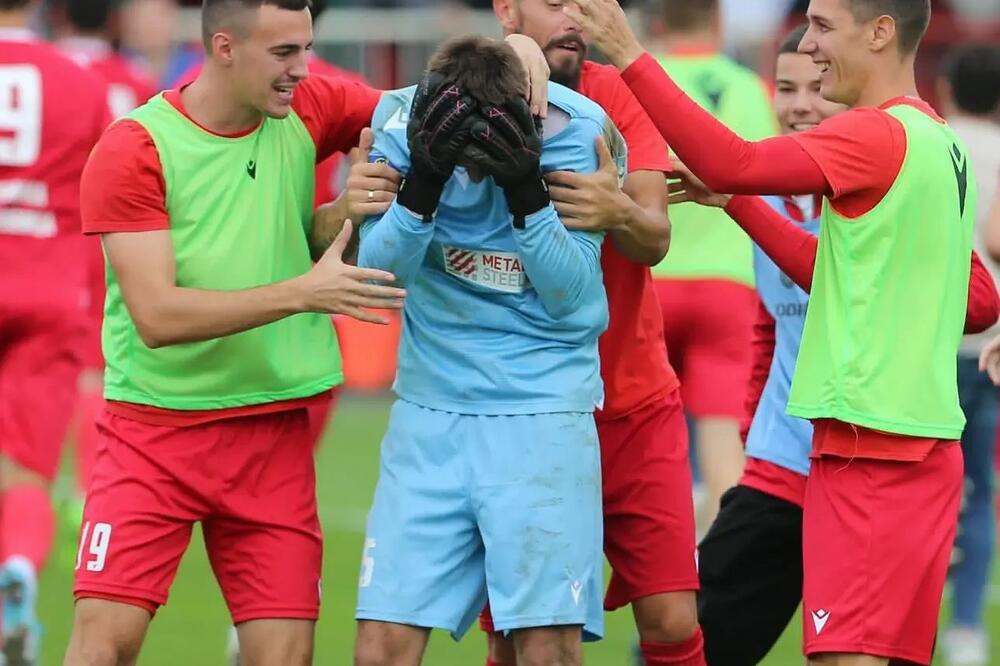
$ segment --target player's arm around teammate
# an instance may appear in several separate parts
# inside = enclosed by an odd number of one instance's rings
[[[545,175],[553,202],[565,225],[570,229],[608,232],[623,255],[631,261],[652,266],[658,264],[667,254],[670,243],[670,226],[665,203],[666,188],[662,173],[654,171],[635,171],[628,174],[623,185],[619,183],[619,173],[603,137],[596,142],[600,165],[598,172],[593,174],[580,174],[569,172],[555,172]]]

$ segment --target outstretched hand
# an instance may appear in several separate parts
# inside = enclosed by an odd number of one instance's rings
[[[571,0],[563,8],[563,12],[581,26],[586,37],[596,47],[620,70],[626,69],[643,54],[644,50],[631,28],[627,18],[618,0]]]
[[[707,206],[725,208],[731,199],[731,195],[717,193],[711,190],[682,162],[676,158],[671,158],[672,165],[671,170],[668,174],[668,186],[669,196],[668,201],[670,205],[692,202]]]

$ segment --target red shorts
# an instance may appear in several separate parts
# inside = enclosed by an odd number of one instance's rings
[[[235,624],[254,619],[317,619],[319,609],[322,542],[315,496],[315,477],[307,411],[299,409],[269,414],[239,417],[183,428],[145,424],[104,412],[98,422],[100,441],[83,516],[74,590],[76,598],[98,598],[134,604],[153,613],[165,602],[195,522],[201,520],[208,556]]]
[[[695,529],[688,433],[679,391],[675,390],[662,399],[623,417],[598,423],[602,460],[605,553],[612,569],[612,575],[605,599],[605,608],[612,611],[640,598],[660,593],[699,589],[696,561]]]
[[[804,591],[804,652],[809,657],[823,653],[863,654],[930,665],[943,590],[957,526],[963,480],[962,452],[956,442],[936,447],[923,462],[900,462],[827,456],[813,460],[806,488],[803,524]]]
[[[78,379],[82,367],[81,348],[85,341],[86,323],[83,313],[76,314],[55,310],[45,312],[41,310],[12,312],[3,306],[0,310],[0,453],[12,459],[18,464],[51,480],[55,477],[64,441],[75,407]]]
[[[602,460],[604,528],[604,551],[613,571],[604,605],[606,610],[615,610],[637,599],[656,594],[699,589],[696,559],[695,531],[691,471],[688,454],[688,434],[679,392],[675,390],[663,398],[623,417],[598,423]],[[480,618],[480,627],[487,632],[494,631],[488,607]]]
[[[752,335],[758,307],[758,298],[753,288],[727,280],[704,280],[658,279],[654,281],[662,312],[665,338],[670,362],[681,381],[681,394],[685,408],[697,417],[730,417],[738,420],[743,416],[745,392],[750,379],[752,363]]]

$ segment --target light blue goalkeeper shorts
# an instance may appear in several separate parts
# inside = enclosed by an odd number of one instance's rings
[[[510,416],[477,416],[435,411],[401,400],[395,402],[381,447],[380,475],[368,521],[361,571],[356,618],[443,629],[459,640],[481,612],[488,597],[496,631],[581,624],[585,639],[596,640],[603,634],[602,583],[603,568],[600,453],[592,413],[564,413]]]

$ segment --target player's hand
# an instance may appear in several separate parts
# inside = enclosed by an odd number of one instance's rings
[[[542,146],[541,124],[532,114],[526,101],[519,96],[501,106],[493,105],[482,107],[480,113],[472,121],[471,131],[472,139],[465,152],[466,157],[490,176],[504,191],[516,226],[523,227],[524,217],[537,212],[549,204],[550,198],[542,176],[540,162]]]
[[[1000,336],[997,336],[988,343],[981,352],[979,360],[979,370],[987,373],[994,384],[1000,387]]]
[[[672,167],[668,175],[668,201],[670,205],[692,202],[707,206],[725,208],[731,199],[731,195],[717,193],[711,190],[678,159],[672,158]]]
[[[370,163],[369,159],[374,139],[371,129],[365,128],[360,135],[359,146],[351,151],[350,158],[352,163],[346,184],[349,218],[361,220],[368,216],[381,215],[387,210],[397,195],[402,178],[400,173],[386,163]]]
[[[519,34],[510,34],[505,40],[518,56],[525,70],[527,79],[525,82],[528,93],[528,101],[532,114],[543,119],[547,117],[548,103],[548,86],[550,74],[550,68],[541,47],[532,38]]]
[[[589,41],[594,45],[620,70],[626,69],[645,52],[629,25],[628,20],[618,0],[571,0],[562,8],[565,14],[580,25]]]
[[[469,141],[468,119],[476,110],[476,103],[455,84],[437,73],[426,72],[416,91],[411,108],[407,131],[411,167],[400,189],[399,202],[418,215],[431,215],[436,210],[440,196],[446,183],[454,171],[458,158]]]
[[[620,187],[617,168],[603,137],[598,137],[596,144],[599,160],[599,168],[595,173],[589,174],[561,171],[549,173],[545,177],[553,203],[564,225],[571,229],[589,231],[606,231],[620,226],[627,217],[623,210],[628,204],[629,200]]]
[[[329,248],[315,265],[309,273],[299,278],[305,300],[305,311],[329,314],[343,314],[362,321],[380,324],[388,324],[390,319],[370,312],[363,308],[388,309],[401,309],[406,292],[402,289],[369,283],[370,281],[395,282],[395,275],[381,270],[355,267],[344,263],[342,256],[350,240],[353,226],[349,219],[344,222],[343,228]]]

